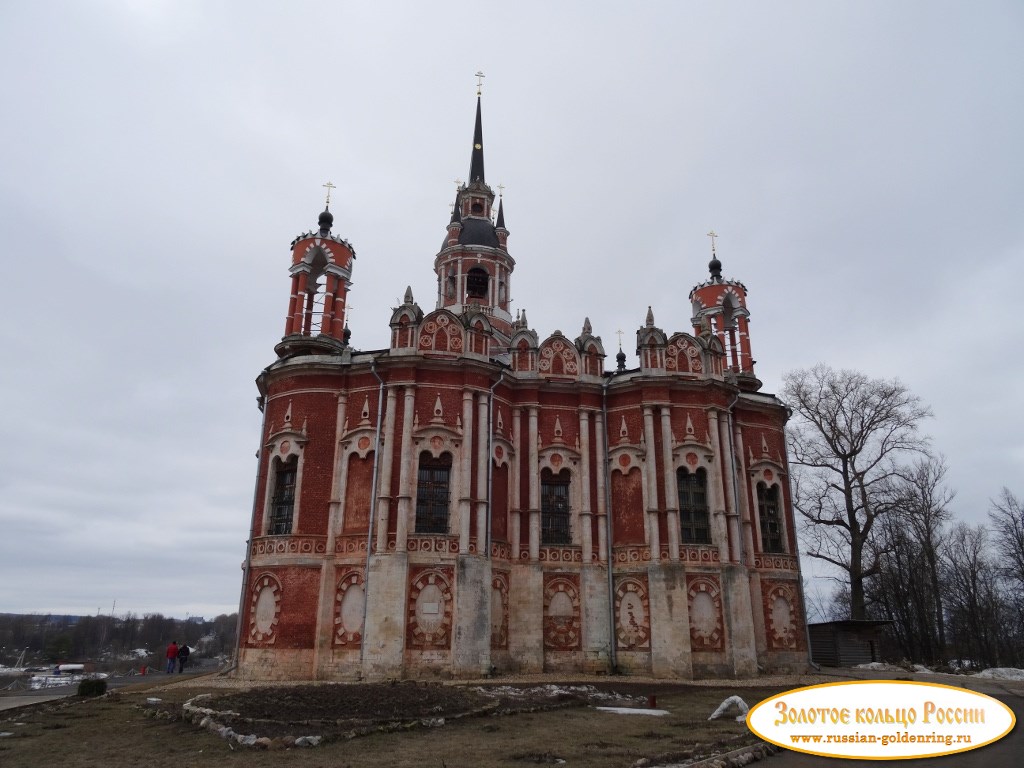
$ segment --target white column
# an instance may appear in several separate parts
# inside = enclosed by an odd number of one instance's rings
[[[710,410],[707,415],[709,424],[708,430],[714,459],[708,481],[708,502],[712,525],[712,542],[719,547],[721,563],[735,562],[735,557],[731,551],[723,483],[724,479],[723,469],[727,458],[721,447],[718,411]]]
[[[592,563],[593,547],[591,501],[591,485],[590,468],[591,462],[589,412],[582,409],[579,414],[579,428],[581,458],[580,462],[581,506],[579,519],[580,523],[580,541],[583,565]]]
[[[595,420],[595,436],[597,443],[596,481],[598,524],[598,553],[599,561],[603,563],[607,561],[608,542],[607,538],[608,514],[606,499],[606,477],[608,470],[608,458],[606,450],[605,425],[603,413],[597,413]]]
[[[664,472],[663,481],[666,504],[667,530],[669,542],[669,559],[676,562],[679,558],[679,551],[680,535],[677,482],[672,459],[671,405],[664,405],[660,407],[661,413],[661,429],[662,451]]]
[[[527,469],[529,480],[529,549],[531,562],[537,562],[539,558],[540,541],[541,537],[540,501],[538,433],[538,406],[530,405],[528,411],[528,441],[529,461]]]
[[[487,495],[488,463],[490,459],[488,455],[488,392],[481,392],[477,394],[478,403],[477,414],[478,435],[477,444],[476,521],[477,525],[476,546],[477,555],[487,557]]]
[[[660,562],[660,534],[657,503],[657,478],[656,455],[657,451],[654,436],[653,406],[645,405],[643,411],[646,451],[644,466],[644,476],[647,493],[647,510],[649,537],[649,545],[652,563]]]
[[[728,524],[730,551],[730,561],[735,562],[740,562],[740,536],[742,535],[739,524],[739,515],[733,492],[734,486],[733,463],[733,457],[730,452],[731,443],[728,432],[728,419],[719,419],[719,435],[721,463],[727,520]]]
[[[744,563],[748,565],[753,565],[754,544],[753,535],[754,527],[751,512],[749,507],[747,489],[749,485],[743,464],[744,458],[744,445],[741,430],[734,417],[734,431],[737,456],[737,466],[736,470],[738,494],[739,498],[737,506],[746,542]],[[780,510],[782,498],[780,492]]]
[[[472,475],[473,413],[473,393],[469,391],[463,391],[463,408],[462,421],[463,441],[461,453],[460,492],[459,506],[460,514],[460,554],[468,554],[470,550],[471,521],[472,509],[471,499],[472,495],[471,479]]]
[[[331,497],[331,512],[328,530],[328,553],[333,553],[334,542],[333,536],[342,529],[343,524],[344,508],[348,455],[341,446],[347,403],[347,393],[340,393],[337,398],[335,444],[335,456],[333,464],[333,473]]]
[[[405,388],[403,419],[403,427],[400,450],[400,473],[396,536],[396,552],[406,552],[412,513],[411,493],[413,483],[412,479],[417,457],[413,455],[412,434],[414,418],[416,391],[414,386],[410,385]]]
[[[511,460],[510,482],[511,486],[511,496],[510,537],[512,562],[518,562],[520,550],[522,509],[521,500],[521,453],[522,449],[521,430],[521,421],[522,409],[515,407],[511,409],[512,419],[512,432],[513,454]]]
[[[380,475],[377,493],[377,515],[376,552],[382,554],[387,552],[388,530],[390,509],[396,411],[397,387],[388,387],[382,444],[377,446],[377,450],[381,451],[380,462]]]

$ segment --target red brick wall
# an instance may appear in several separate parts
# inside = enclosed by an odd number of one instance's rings
[[[627,475],[617,472],[612,472],[613,545],[633,544],[644,544],[644,532],[642,482],[640,469],[634,469]]]

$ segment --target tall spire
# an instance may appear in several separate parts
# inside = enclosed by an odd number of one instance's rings
[[[470,171],[468,181],[471,184],[478,181],[485,184],[484,161],[482,131],[481,98],[478,92],[478,97],[476,113]]]

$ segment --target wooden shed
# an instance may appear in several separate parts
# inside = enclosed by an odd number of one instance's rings
[[[810,638],[812,659],[816,664],[833,667],[854,666],[881,660],[882,628],[892,622],[884,620],[843,620],[808,624]]]

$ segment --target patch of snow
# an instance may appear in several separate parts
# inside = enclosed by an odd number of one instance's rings
[[[664,716],[670,714],[667,710],[624,707],[595,707],[596,710],[618,714]]]
[[[949,661],[948,666],[955,671],[968,671],[976,668],[976,664],[972,660],[966,659],[954,659]]]
[[[992,679],[1024,681],[1024,669],[1016,668],[990,668],[977,673],[975,677]]]
[[[933,671],[929,668],[920,664],[913,664],[913,671],[917,673],[929,673]]]
[[[129,658],[134,658],[139,659],[147,657],[151,655],[151,652],[144,648],[137,648],[131,650],[128,654]]]
[[[861,669],[879,671],[905,671],[904,669],[896,665],[880,662],[873,662],[856,665],[855,669]]]
[[[593,685],[569,686],[562,686],[550,684],[525,688],[509,686],[485,687],[478,687],[474,690],[490,696],[505,696],[515,698],[531,696],[546,696],[552,698],[565,694],[582,696],[592,700],[613,701],[628,701],[641,700],[641,697],[634,697],[612,692],[599,691]]]
[[[741,697],[735,695],[725,698],[708,720],[718,719],[732,713],[733,709],[739,713],[735,717],[737,722],[745,721],[749,707]]]
[[[30,690],[35,690],[73,685],[78,683],[87,678],[94,679],[105,679],[110,676],[106,673],[93,673],[91,674],[69,674],[47,675],[33,675],[28,681],[28,686]]]

